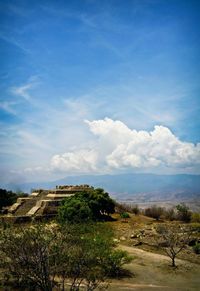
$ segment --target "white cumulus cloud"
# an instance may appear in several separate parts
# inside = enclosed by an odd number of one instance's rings
[[[89,150],[85,149],[87,150],[78,150],[73,152],[69,152],[59,155],[54,155],[51,161],[51,167],[55,170],[66,172],[72,171],[73,172],[81,172],[86,173],[95,171],[97,170],[96,166],[97,166],[98,153],[93,150]]]
[[[51,163],[52,168],[62,171],[71,172],[98,172],[122,170],[138,170],[149,169],[149,171],[161,167],[171,169],[181,169],[187,173],[187,169],[191,169],[200,165],[200,143],[195,144],[182,141],[172,133],[170,129],[166,127],[156,125],[152,131],[137,131],[128,127],[121,121],[105,118],[104,120],[84,121],[88,124],[90,131],[94,134],[93,149],[89,148],[80,149],[62,154],[63,155],[56,155],[52,158]]]

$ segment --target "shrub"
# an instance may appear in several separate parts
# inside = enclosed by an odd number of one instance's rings
[[[169,220],[170,221],[176,220],[176,214],[174,208],[169,208],[171,209],[168,209],[164,211],[164,215],[165,219]]]
[[[161,207],[159,207],[155,205],[154,205],[150,207],[145,209],[145,215],[153,218],[157,220],[159,220],[164,211],[165,210]]]
[[[200,223],[196,222],[190,224],[191,230],[195,232],[200,233]]]
[[[138,205],[133,205],[131,208],[131,212],[136,215],[138,215],[140,213],[140,209],[139,209]]]
[[[190,222],[191,220],[192,213],[191,212],[189,209],[189,207],[188,207],[183,203],[178,205],[177,204],[176,208],[178,212],[177,217],[180,221],[186,222]]]
[[[132,257],[130,257],[127,253],[127,252],[120,250],[114,250],[107,258],[105,262],[105,269],[106,271],[109,275],[109,277],[120,277],[123,273],[123,265],[126,264],[130,263],[132,261]]]
[[[116,212],[118,212],[120,214],[124,212],[132,212],[132,208],[129,204],[123,203],[116,203]]]
[[[200,213],[192,213],[191,221],[195,223],[200,223]]]
[[[55,237],[57,236],[50,231],[39,225],[38,226],[26,228],[17,228],[12,227],[5,229],[2,233],[0,238],[1,260],[1,265],[2,269],[6,270],[7,277],[11,276],[19,286],[23,289],[29,288],[29,290],[34,286],[39,290],[44,290],[48,291],[52,290],[55,281],[51,278],[55,276],[55,267],[53,262],[55,261],[56,255],[52,250],[55,243]]]
[[[122,222],[126,222],[127,224],[129,217],[130,219],[130,216],[128,212],[124,212],[120,214],[120,216],[122,220]]]
[[[82,290],[81,283],[85,285],[88,290],[93,290],[97,288],[99,284],[103,282],[110,276],[118,277],[123,268],[123,265],[131,261],[131,258],[124,252],[114,249],[113,236],[113,232],[110,226],[101,223],[73,224],[70,223],[60,226],[56,224],[38,225],[20,228],[14,227],[7,228],[0,232],[0,268],[4,271],[7,278],[6,287],[9,281],[17,282],[21,290],[35,290],[52,291],[56,285],[55,278],[59,278],[62,285],[62,290],[65,290],[65,285],[66,279],[70,284],[70,290]],[[1,278],[4,276],[2,272]]]
[[[200,243],[196,242],[197,243],[193,246],[193,250],[196,254],[200,254]]]
[[[120,214],[121,218],[125,219],[130,218],[130,215],[126,212],[124,212]]]

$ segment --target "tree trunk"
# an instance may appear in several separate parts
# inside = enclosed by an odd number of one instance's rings
[[[175,257],[172,257],[172,267],[176,267],[175,262]]]

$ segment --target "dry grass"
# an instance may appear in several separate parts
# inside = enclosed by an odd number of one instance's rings
[[[157,224],[162,222],[156,222],[154,219],[140,215],[137,216],[133,215],[125,222],[120,218],[118,214],[114,214],[116,221],[110,222],[114,228],[119,243],[118,248],[125,250],[135,258],[130,264],[126,266],[128,270],[132,272],[133,276],[128,278],[124,278],[121,280],[112,280],[108,290],[114,291],[115,290],[173,290],[171,291],[180,290],[199,290],[200,282],[200,257],[193,252],[191,247],[187,247],[179,256],[177,262],[178,268],[174,269],[170,265],[170,259],[162,253],[162,251],[152,246],[155,241],[153,237],[154,230]],[[149,235],[139,238],[131,238],[132,235],[145,231]],[[140,240],[142,244],[134,247],[134,241]],[[170,224],[171,222],[166,222]]]

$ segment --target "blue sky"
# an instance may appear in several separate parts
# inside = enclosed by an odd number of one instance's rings
[[[54,179],[72,174],[131,172],[200,173],[199,161],[200,157],[199,133],[200,121],[199,115],[200,73],[200,2],[188,0],[140,0],[124,1],[120,0],[26,1],[6,1],[0,0],[0,51],[1,55],[0,84],[1,147],[0,152],[1,182],[24,181]],[[142,134],[149,137],[144,140]]]

